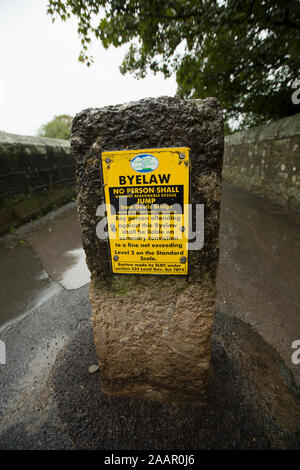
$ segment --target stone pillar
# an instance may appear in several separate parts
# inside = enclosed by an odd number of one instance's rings
[[[222,160],[223,156],[223,130],[222,111],[217,99],[182,100],[177,98],[163,97],[155,99],[151,98],[116,106],[84,110],[76,116],[73,122],[71,146],[77,163],[77,191],[78,211],[82,229],[82,239],[88,266],[92,275],[90,292],[93,314],[92,320],[103,391],[116,396],[139,397],[154,400],[174,402],[189,401],[201,401],[209,378],[211,331],[213,323],[216,295],[216,275],[219,247],[218,242]],[[113,150],[163,148],[167,147],[189,147],[191,162],[191,203],[204,205],[204,246],[199,250],[189,252],[189,276],[111,274],[108,245],[107,241],[99,240],[96,234],[96,226],[100,219],[96,215],[97,208],[103,201],[103,193],[100,162],[102,152]]]

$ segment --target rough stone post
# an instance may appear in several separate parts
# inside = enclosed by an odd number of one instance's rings
[[[82,229],[82,239],[88,266],[92,275],[90,292],[93,314],[92,321],[99,364],[103,392],[117,396],[138,397],[154,400],[174,402],[187,401],[200,401],[207,385],[210,373],[210,346],[216,296],[216,275],[219,247],[218,239],[223,149],[223,124],[220,104],[213,98],[190,100],[166,97],[155,99],[150,98],[122,105],[85,110],[78,114],[73,121],[71,146],[77,163],[77,191],[78,211]],[[100,165],[102,152],[114,150],[162,148],[167,147],[189,147],[191,162],[191,203],[204,205],[204,246],[199,250],[189,252],[189,276],[158,275],[112,274],[107,241],[98,239],[95,228],[100,219],[96,214],[97,207],[103,203],[102,170]]]

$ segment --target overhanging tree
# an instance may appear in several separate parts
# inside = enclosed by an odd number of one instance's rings
[[[69,140],[71,135],[72,116],[65,114],[62,115],[54,116],[54,118],[46,124],[42,125],[38,132],[39,137],[44,137],[62,139]]]
[[[270,119],[277,119],[300,111],[300,106],[292,103],[291,98],[293,91],[292,84],[299,76],[300,34],[300,0],[97,0],[49,0],[48,12],[54,20],[58,15],[64,21],[74,15],[78,21],[78,31],[83,46],[78,59],[89,66],[93,61],[88,52],[89,44],[93,38],[99,39],[105,48],[129,44],[129,48],[120,68],[122,73],[131,72],[138,78],[144,77],[148,71],[162,72],[166,78],[175,72],[178,85],[177,94],[182,97],[199,97],[216,96],[222,102],[227,118],[242,118],[242,126],[252,125]]]

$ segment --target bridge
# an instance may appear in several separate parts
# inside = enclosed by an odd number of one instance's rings
[[[111,398],[102,393],[99,386],[99,372],[93,342],[89,296],[89,275],[82,246],[75,202],[70,202],[28,223],[18,226],[1,238],[0,290],[1,294],[0,337],[6,346],[6,365],[0,365],[1,382],[0,405],[1,414],[0,435],[0,448],[52,448],[151,449],[276,448],[294,448],[298,447],[300,366],[292,362],[292,343],[300,337],[299,297],[300,287],[300,247],[299,214],[292,210],[297,204],[296,192],[286,195],[290,188],[282,188],[276,200],[264,199],[262,186],[256,185],[250,191],[224,181],[221,211],[220,254],[217,283],[218,293],[212,348],[212,379],[208,393],[208,402],[201,407],[187,403],[181,409],[171,405]],[[226,179],[232,182],[237,175],[232,173]],[[291,178],[296,174],[291,165]]]

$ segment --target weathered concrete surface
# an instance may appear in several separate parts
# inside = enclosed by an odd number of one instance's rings
[[[210,98],[203,100],[181,100],[176,98],[163,97],[156,99],[147,99],[118,106],[84,110],[76,116],[73,122],[71,144],[77,164],[77,191],[78,211],[82,229],[82,241],[92,278],[90,295],[93,308],[93,323],[96,349],[101,370],[103,391],[117,396],[140,397],[163,401],[199,400],[199,391],[204,392],[209,378],[210,344],[216,295],[215,281],[218,258],[219,211],[221,192],[221,176],[223,152],[223,129],[222,110],[216,99]],[[100,156],[103,151],[110,150],[175,147],[188,146],[192,163],[191,178],[191,203],[205,204],[204,237],[204,248],[189,252],[189,277],[181,279],[171,276],[159,277],[155,276],[111,275],[107,242],[96,238],[96,226],[99,219],[96,215],[97,208],[103,201],[101,182]]]
[[[69,142],[64,140],[25,136],[10,134],[0,131],[0,234],[8,231],[12,228],[48,211],[55,206],[71,200],[74,195],[75,166],[71,154]]]
[[[300,212],[300,113],[296,115],[227,136],[225,140],[224,165],[223,177],[228,182],[269,199],[274,202],[293,212]]]
[[[149,278],[144,276],[139,279],[126,280],[120,279],[115,280],[109,286],[92,283],[90,292],[93,308],[93,324],[95,335],[95,343],[101,370],[103,391],[117,396],[140,397],[154,400],[175,402],[184,400],[199,401],[199,391],[206,387],[209,377],[211,331],[215,304],[215,293],[209,283],[194,282],[189,285],[182,279],[161,278],[154,276],[149,287]]]

